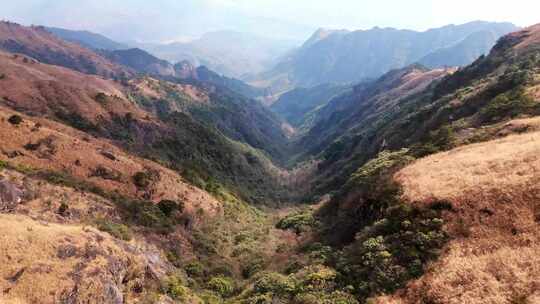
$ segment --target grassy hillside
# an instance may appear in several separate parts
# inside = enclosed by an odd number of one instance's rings
[[[123,79],[131,76],[134,71],[114,63],[98,55],[97,53],[78,44],[65,41],[59,38],[42,27],[27,27],[14,23],[2,21],[0,24],[0,49],[10,52],[23,54],[38,60],[44,63],[64,66],[81,72],[103,76],[108,78]]]

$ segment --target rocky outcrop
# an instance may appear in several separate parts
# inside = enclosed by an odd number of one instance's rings
[[[0,180],[0,212],[7,212],[11,211],[22,201],[24,192],[14,184],[6,180]]]

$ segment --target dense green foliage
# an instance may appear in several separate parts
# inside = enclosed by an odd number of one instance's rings
[[[285,230],[289,229],[294,231],[295,233],[299,234],[312,227],[316,225],[316,221],[313,215],[313,211],[309,210],[304,211],[299,211],[295,213],[290,214],[283,218],[276,224],[276,228]]]
[[[129,241],[131,240],[133,236],[132,232],[129,227],[123,224],[115,223],[104,219],[100,219],[98,220],[97,220],[96,224],[99,230],[106,232],[117,238],[122,240]]]

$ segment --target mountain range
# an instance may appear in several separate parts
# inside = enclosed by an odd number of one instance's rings
[[[273,68],[247,80],[255,84],[272,87],[277,93],[285,91],[293,87],[308,87],[326,83],[354,83],[379,77],[390,70],[403,67],[415,63],[419,63],[431,68],[450,66],[462,66],[470,63],[483,54],[487,53],[500,37],[518,29],[514,24],[482,22],[478,21],[460,25],[451,25],[419,32],[389,28],[376,28],[356,31],[320,29],[299,48],[286,56]]]
[[[101,49],[102,39],[65,40],[42,27],[0,22],[0,249],[0,303],[199,303],[295,303],[331,304],[397,303],[536,303],[540,296],[538,288],[540,237],[539,188],[540,168],[540,24],[498,37],[481,34],[485,28],[506,30],[509,24],[474,23],[419,33],[378,28],[367,32],[320,31],[303,45],[305,59],[296,51],[288,57],[310,62],[313,75],[268,106],[253,97],[271,94],[272,88],[257,88],[184,60],[173,64],[141,49]],[[343,44],[358,35],[383,65],[357,66],[354,80],[326,81],[332,66],[325,61],[308,61],[311,50],[342,51]],[[344,56],[352,62],[367,62],[362,51]],[[445,62],[457,62],[470,55],[472,63],[450,68]],[[498,39],[487,53],[474,58],[491,39]],[[412,56],[412,49],[430,49],[428,54]],[[387,53],[404,55],[398,61]],[[393,46],[383,52],[380,45]]]
[[[219,73],[229,77],[242,78],[250,74],[255,74],[261,72],[276,63],[277,59],[287,51],[297,46],[300,42],[284,40],[275,40],[261,37],[251,34],[232,31],[220,31],[206,33],[199,38],[188,42],[177,42],[166,44],[143,44],[140,47],[159,57],[173,62],[188,61],[197,66],[203,65]]]

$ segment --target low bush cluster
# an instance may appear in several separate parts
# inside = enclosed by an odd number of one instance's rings
[[[316,221],[313,215],[313,210],[307,210],[305,211],[299,211],[295,213],[288,215],[283,218],[276,224],[276,228],[284,230],[293,230],[296,234],[300,234],[315,226],[316,225]]]
[[[130,241],[133,237],[133,235],[131,229],[127,226],[123,224],[120,224],[109,221],[105,219],[98,219],[96,222],[97,228],[102,231],[106,232],[110,234],[116,238],[126,241]]]
[[[314,265],[303,268],[295,273],[288,276],[273,272],[266,272],[260,275],[254,283],[252,289],[247,292],[240,302],[248,304],[255,303],[301,303],[324,304],[356,304],[359,302],[344,288],[339,288],[337,281],[337,272],[332,268],[321,265]]]
[[[232,295],[235,289],[235,285],[233,280],[230,278],[223,276],[215,276],[210,279],[207,285],[209,289],[217,293],[224,298],[226,298]]]
[[[145,171],[140,171],[134,174],[132,178],[133,182],[137,188],[142,189],[140,190],[145,190],[152,186],[155,182],[159,181],[160,177],[158,171],[151,170],[147,170]]]
[[[430,260],[436,257],[447,239],[446,235],[442,230],[443,221],[440,217],[440,210],[420,210],[404,205],[396,205],[386,209],[380,219],[358,232],[353,243],[347,247],[336,263],[336,267],[341,275],[341,284],[352,286],[356,295],[364,299],[372,295],[391,292],[403,287],[408,280],[419,277],[423,272],[423,266]]]

